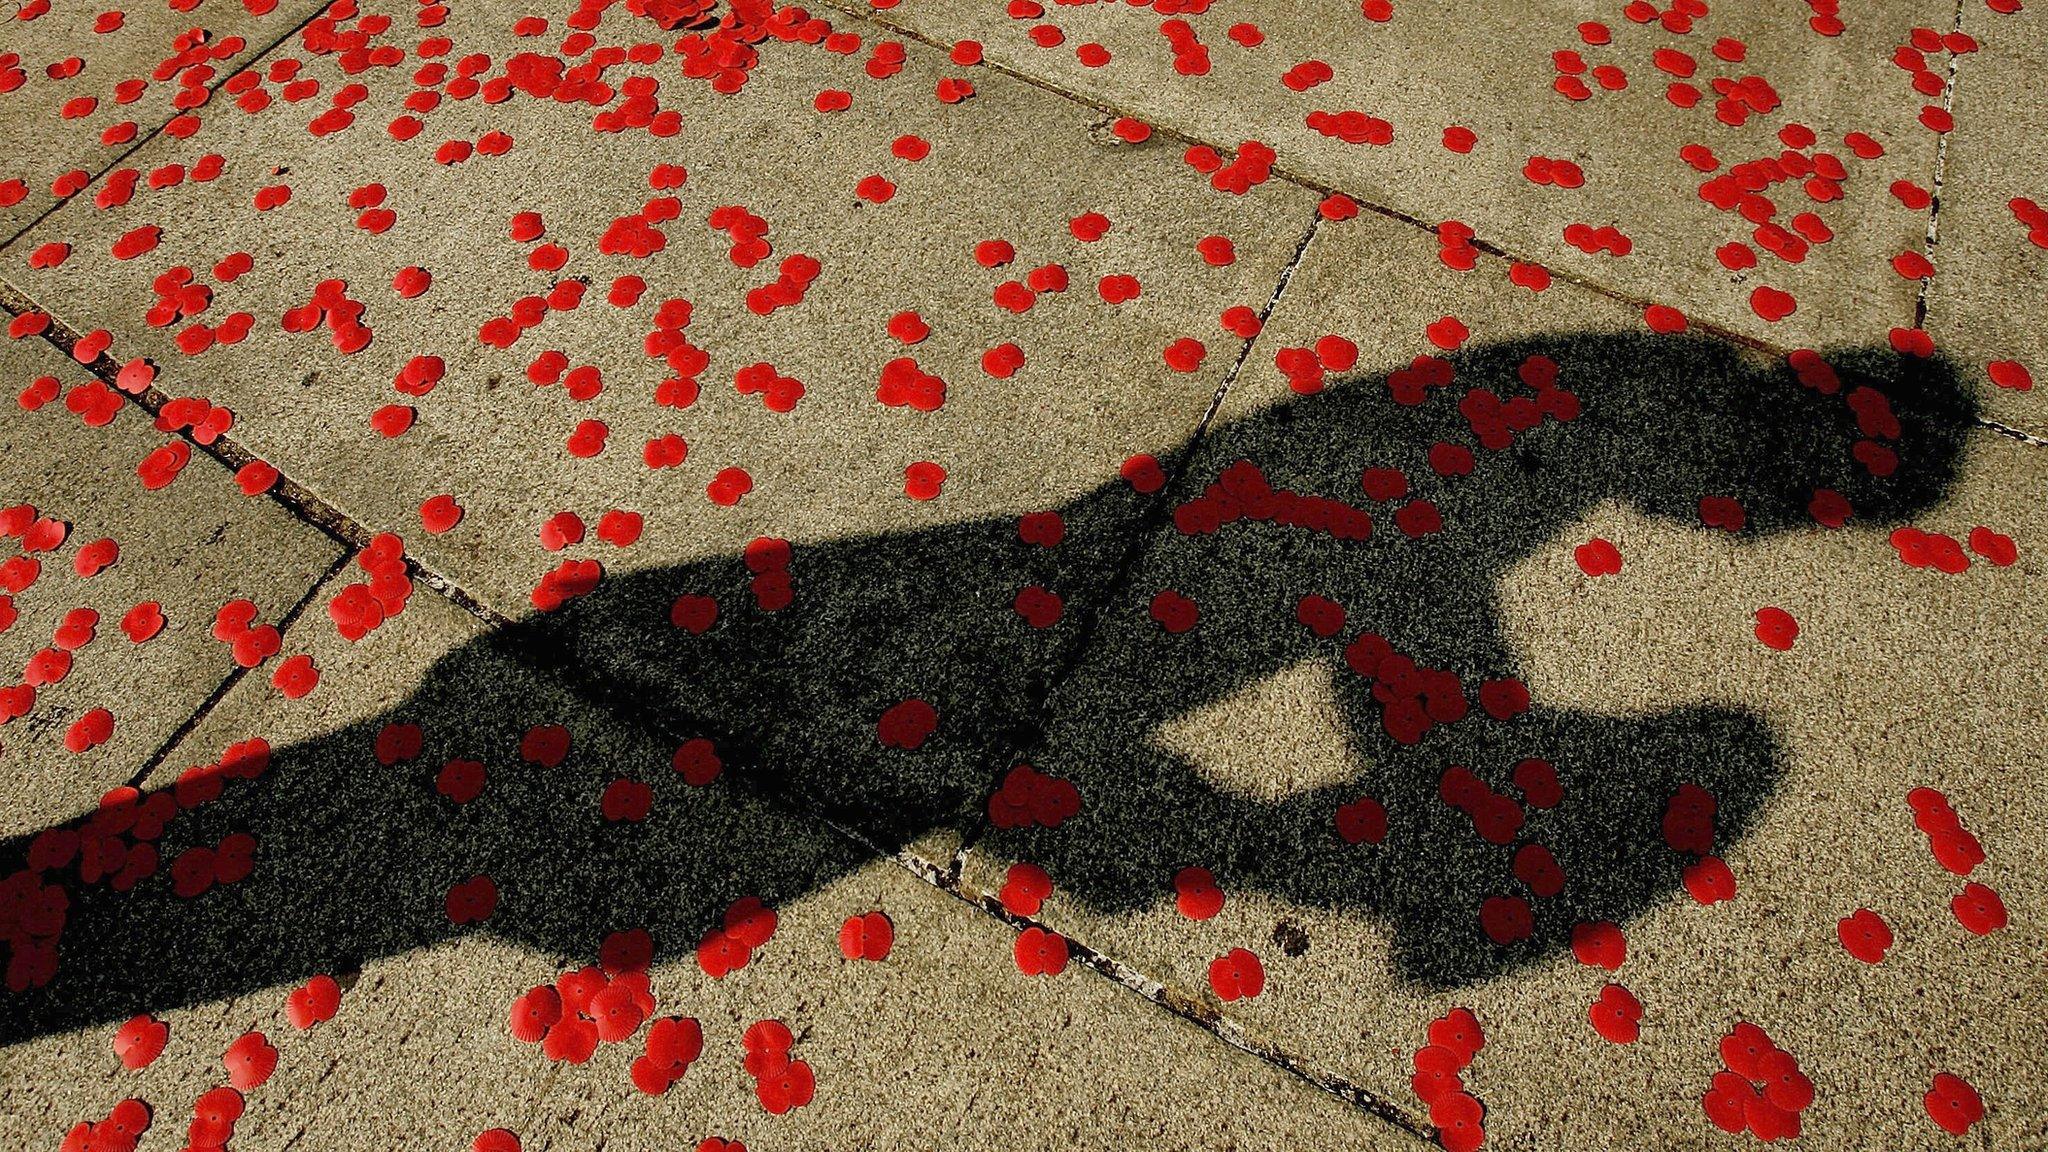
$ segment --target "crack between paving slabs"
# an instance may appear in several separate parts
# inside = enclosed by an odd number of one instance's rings
[[[1322,1070],[1312,1062],[1249,1032],[1198,998],[1179,991],[1079,941],[1068,938],[1069,959],[1217,1038],[1222,1042],[1278,1068],[1422,1140],[1433,1141],[1437,1129],[1402,1108],[1343,1077]],[[995,895],[970,893],[927,860],[890,856],[920,879],[1019,932],[1032,927],[1052,932],[1033,918],[1011,913]]]
[[[522,1133],[530,1130],[540,1115],[546,1099],[559,1080],[562,1067],[562,1062],[550,1061],[547,1071],[527,1107],[518,1118],[519,1127],[513,1130]]]
[[[158,137],[169,122],[184,112],[174,109],[172,114],[155,124],[148,132],[140,134],[116,154],[106,159],[104,165],[92,172],[86,184],[76,192],[58,199],[0,242],[0,251],[8,248],[95,185],[111,170]],[[244,64],[223,75],[207,86],[209,104],[222,87],[236,76],[254,67],[287,40],[296,35],[328,9],[325,2],[315,6],[301,21],[251,53]]]
[[[1938,134],[1930,182],[1930,198],[1929,213],[1924,242],[1925,256],[1931,262],[1934,258],[1939,241],[1939,222],[1947,156],[1949,132]],[[1941,106],[1945,113],[1952,112],[1954,97],[1958,81],[1961,56],[1951,51],[1948,61]],[[1914,319],[1914,328],[1925,328],[1933,280],[1932,276],[1921,279],[1916,295]],[[1963,21],[1963,0],[1956,0],[1953,31],[1961,34]]]
[[[236,663],[205,699],[145,760],[126,782],[130,788],[138,788],[166,761],[181,742],[185,740],[226,696],[253,669]],[[320,590],[333,578],[345,569],[353,554],[345,549],[323,572],[317,575],[302,595],[276,622],[279,633],[285,633],[314,601]]]
[[[1435,1130],[1401,1108],[1275,1044],[1255,1038],[1195,998],[1162,985],[1137,970],[1076,941],[1070,941],[1071,956],[1089,970],[1226,1043],[1422,1140],[1432,1139]],[[931,887],[1017,930],[1041,924],[1010,914],[995,898],[964,892],[957,876],[906,849],[887,850],[857,830],[828,817],[817,799],[800,789],[775,789],[752,761],[759,757],[746,742],[728,737],[720,742],[730,746],[729,766],[742,791],[775,808],[816,823],[875,857],[889,861]],[[517,655],[524,666],[554,680],[617,723],[678,741],[677,726],[645,715],[645,701],[636,701],[638,712],[627,712],[615,700],[616,690],[560,652],[522,649]],[[290,514],[351,549],[336,563],[336,572],[376,534],[282,473],[270,495]],[[402,554],[408,570],[421,582],[495,631],[513,622],[408,552]],[[205,446],[181,430],[179,436],[231,470],[256,457],[226,435]],[[0,307],[16,315],[44,311],[14,286],[0,279]],[[80,336],[53,316],[40,337],[69,356]],[[1313,220],[1261,315],[1262,322],[1271,313],[1316,229]],[[170,397],[152,385],[139,394],[119,393],[154,415]],[[104,352],[84,367],[111,386],[120,369]],[[1233,380],[1254,342],[1248,340],[1225,380]],[[684,727],[706,729],[716,739],[721,733],[693,716]],[[293,611],[295,617],[329,577],[323,577]],[[1220,387],[1202,427],[1220,402]],[[535,1095],[535,1115],[545,1093]]]

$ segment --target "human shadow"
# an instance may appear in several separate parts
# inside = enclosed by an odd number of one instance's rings
[[[1737,502],[1742,536],[1815,529],[1815,492],[1837,492],[1858,525],[1894,523],[1936,503],[1949,485],[1973,407],[1946,364],[1851,350],[1830,355],[1839,379],[1687,336],[1563,334],[1473,348],[1389,374],[1344,380],[1221,425],[1167,459],[1176,479],[1155,495],[1117,478],[1058,508],[1062,540],[1047,547],[1049,520],[1002,518],[815,544],[629,574],[451,652],[400,702],[316,739],[271,750],[260,772],[227,760],[178,788],[130,796],[0,850],[0,933],[11,945],[0,1044],[281,985],[481,930],[580,963],[615,929],[647,927],[661,956],[688,953],[736,897],[794,900],[860,864],[865,853],[773,811],[749,791],[796,798],[887,850],[947,828],[1047,866],[1065,895],[1107,913],[1170,900],[1177,868],[1208,866],[1227,889],[1366,914],[1386,926],[1401,976],[1446,987],[1496,974],[1562,946],[1579,921],[1623,921],[1673,893],[1688,860],[1665,842],[1664,808],[1683,783],[1713,795],[1712,848],[1722,850],[1754,820],[1784,768],[1778,742],[1760,717],[1712,704],[1623,719],[1512,699],[1516,660],[1502,640],[1495,594],[1502,574],[1606,500],[1701,530],[1703,496]],[[1270,801],[1223,789],[1155,738],[1161,726],[1305,661],[1327,661],[1358,778]],[[253,873],[190,898],[174,894],[173,858],[234,833],[255,837]],[[529,667],[566,669],[570,687],[643,724],[574,730],[566,759],[520,755],[528,729],[573,714],[576,696]],[[1526,821],[1497,844],[1443,798],[1448,766],[1463,765]],[[1079,790],[1079,812],[990,802],[1018,758]],[[712,785],[694,786],[668,765],[675,733],[712,738],[726,769]],[[489,918],[458,926],[445,902],[452,885],[489,875],[500,896]],[[1531,908],[1525,939],[1500,945],[1483,932],[1477,909],[1503,895]],[[655,797],[646,821],[610,822],[600,811],[607,783],[645,780]],[[1355,843],[1338,834],[1338,809],[1364,794],[1385,806],[1386,833]],[[458,805],[435,789],[449,758],[476,758],[488,777],[478,798]],[[1512,862],[1532,842],[1554,855],[1563,890],[1535,896]],[[1543,809],[1511,779],[1526,757],[1553,764],[1563,799]],[[1147,610],[1162,588],[1194,601],[1199,623],[1169,632]],[[1325,637],[1296,619],[1309,593],[1343,605],[1344,626]],[[1058,620],[1037,628],[1017,607],[1027,585],[1067,596]],[[930,704],[936,727],[920,741],[881,719],[905,700]],[[424,746],[386,765],[376,753],[389,724],[418,725]],[[1407,492],[1387,500],[1387,472],[1366,492],[1365,469],[1399,469]],[[1427,498],[1442,527],[1410,537],[1423,513],[1398,510]]]

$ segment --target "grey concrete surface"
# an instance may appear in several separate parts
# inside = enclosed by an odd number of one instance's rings
[[[110,170],[136,145],[175,118],[192,118],[176,130],[197,143],[204,143],[207,124],[235,97],[221,92],[202,102],[184,92],[210,89],[313,16],[321,7],[303,0],[263,0],[247,5],[216,2],[205,6],[17,4],[0,33],[0,57],[12,58],[1,79],[0,174],[6,206],[0,208],[0,235],[10,237],[60,201],[59,182],[75,194],[76,173],[95,178]]]
[[[1683,34],[1626,19],[1619,5],[1562,0],[1480,13],[1459,5],[1395,4],[1391,19],[1377,23],[1339,0],[1183,16],[1207,50],[1208,72],[1182,75],[1157,13],[1125,5],[1046,6],[1044,19],[1012,19],[1001,6],[962,0],[907,0],[878,16],[944,43],[976,40],[993,62],[1226,150],[1250,138],[1275,148],[1282,170],[1430,225],[1457,220],[1510,252],[1638,299],[1678,306],[1692,316],[1787,348],[1883,338],[1892,326],[1912,326],[1917,287],[1891,270],[1892,256],[1923,245],[1928,212],[1905,207],[1887,192],[1901,178],[1927,188],[1934,177],[1936,137],[1916,119],[1928,102],[1889,57],[1915,26],[1951,27],[1955,8],[1938,0],[1904,0],[1844,13],[1845,32],[1828,38],[1805,27],[1814,12],[1801,5],[1715,5]],[[1750,222],[1706,204],[1697,191],[1706,178],[1679,156],[1689,143],[1712,149],[1724,174],[1735,163],[1776,158],[1786,149],[1776,133],[1801,124],[1817,138],[1806,155],[1831,154],[1848,170],[1839,202],[1812,203],[1795,180],[1769,188],[1781,228],[1810,210],[1833,234],[1792,264],[1754,246]],[[1717,120],[1714,79],[1763,78],[1780,103],[1734,127]],[[1358,112],[1391,126],[1384,144],[1325,136],[1307,122],[1317,112]],[[1694,108],[1674,107],[1664,92],[1678,77],[1658,69],[1658,51],[1688,53],[1697,68],[1688,80],[1703,96]],[[1573,224],[1618,228],[1633,241],[1626,256],[1577,250],[1564,233]],[[1582,169],[1582,187],[1539,184],[1524,174],[1532,156],[1570,161]],[[1558,52],[1577,52],[1592,97],[1573,102],[1555,90]],[[1792,293],[1799,310],[1775,323],[1755,314],[1748,299],[1759,284]],[[1716,248],[1749,241],[1761,262],[1735,273],[1716,260]],[[1331,78],[1299,92],[1282,82],[1292,69],[1312,61],[1328,65]],[[1867,133],[1884,147],[1882,158],[1859,161],[1843,143],[1850,132]],[[1443,144],[1447,128],[1469,129],[1477,142],[1461,154]],[[1625,87],[1607,91],[1593,76],[1596,68],[1619,68]],[[1248,47],[1227,35],[1239,22],[1255,25],[1262,39]],[[1079,57],[1082,44],[1100,44],[1112,58],[1092,68]],[[1609,43],[1589,45],[1578,30],[1586,22],[1606,27]],[[1725,62],[1712,51],[1723,38],[1741,45],[1742,59]],[[1033,40],[1047,27],[1062,34],[1052,48]]]
[[[2044,428],[2005,360],[2040,374],[2040,261],[2019,196],[2037,199],[2038,14],[1916,0],[1850,6],[1835,32],[1820,4],[1242,5],[823,3],[742,37],[658,24],[696,1],[557,9],[383,4],[305,8],[143,6],[112,34],[65,1],[0,29],[24,82],[0,97],[0,174],[28,190],[0,219],[0,268],[7,307],[55,316],[54,341],[17,322],[0,363],[25,402],[0,402],[0,495],[70,524],[0,636],[1,689],[49,674],[64,613],[95,607],[97,636],[0,736],[0,1146],[49,1147],[133,1097],[155,1110],[142,1147],[173,1146],[262,1032],[278,1067],[247,1093],[233,1148],[524,1148],[863,1147],[1474,1147],[1415,1073],[1469,1011],[1486,1040],[1458,1072],[1487,1147],[1735,1148],[1708,1099],[1741,1022],[1784,1049],[1803,1147],[2004,1148],[2044,1144],[2042,681],[2048,679]],[[633,1085],[648,1026],[564,1064],[507,1027],[524,991],[598,961],[646,972],[654,1013],[699,1020],[704,1053],[659,1097]],[[168,489],[145,491],[136,465],[186,440],[125,400],[89,429],[90,374],[56,349],[105,339],[102,374],[145,358],[159,393],[218,404],[224,458],[274,464],[284,499],[246,497],[201,445]],[[165,127],[174,80],[82,119],[54,120],[63,101],[141,71],[193,24],[249,38],[189,139]],[[1710,146],[1716,173],[1770,158],[1777,221],[1811,209],[1809,250],[1731,270],[1716,254],[1756,224],[1705,202],[1686,144]],[[749,1026],[784,1020],[816,1097],[775,1115],[742,1063]],[[240,595],[266,624],[303,602],[272,654],[239,677],[213,616]],[[1697,62],[1696,85],[1755,76],[1741,126],[1666,100],[1675,50]],[[1026,975],[1013,949],[1026,927],[1074,941],[1060,975]],[[870,912],[890,918],[887,958],[846,959],[841,926]],[[169,1027],[160,1058],[121,1068],[123,1024],[142,1013]],[[62,752],[69,723],[97,704],[117,717],[103,748]],[[132,645],[116,625],[139,600],[163,603],[164,633]],[[1982,1106],[1960,1138],[1939,1126],[1952,1075]],[[341,990],[333,1018],[301,1030],[289,1019],[327,976]],[[1567,49],[1622,85],[1566,100]],[[151,189],[147,174],[212,154],[219,176]],[[72,558],[104,535],[121,560],[86,580]],[[1825,154],[1846,168],[1839,202],[1802,173]],[[1578,227],[1619,229],[1629,251],[1580,252]],[[101,178],[59,206],[48,180],[74,166]],[[1875,916],[1893,939],[1880,959],[1852,955]],[[1776,321],[1752,307],[1759,285],[1797,299]],[[360,561],[331,541],[397,534]],[[1923,319],[1934,356],[1895,352]],[[142,146],[96,143],[122,117]]]
[[[34,566],[34,581],[7,595],[9,624],[0,634],[0,656],[10,688],[25,684],[39,653],[69,652],[38,675],[31,706],[0,730],[0,750],[10,782],[3,824],[8,836],[33,831],[91,805],[106,789],[122,786],[239,667],[229,646],[211,635],[215,614],[232,599],[254,601],[263,623],[273,623],[302,600],[340,555],[341,547],[265,498],[245,498],[226,469],[197,450],[169,485],[150,491],[136,469],[175,437],[156,431],[148,415],[122,398],[112,401],[112,420],[96,428],[67,406],[106,391],[93,375],[37,337],[0,344],[0,372],[9,396],[0,410],[0,508],[29,507],[62,542],[48,550],[27,551],[20,536],[4,542],[9,562]],[[111,729],[102,742],[70,751],[66,737],[94,711],[110,713]],[[31,412],[16,398],[54,380],[60,394]],[[113,563],[101,569],[89,562],[106,547],[111,540]],[[265,662],[254,674],[265,686],[281,655]],[[134,635],[122,626],[140,606]],[[60,637],[66,622],[90,626]]]
[[[975,584],[940,634],[850,643],[845,628],[888,620],[857,601],[810,611],[780,643],[814,684],[795,684],[803,725],[786,702],[645,666],[674,594],[716,596],[729,622],[757,616],[732,573],[708,568],[580,655],[692,716],[705,717],[821,772],[879,753],[927,780],[922,805],[973,809],[1000,749],[1073,643],[1138,515],[1136,494],[1080,502],[1137,453],[1167,453],[1191,433],[1244,345],[1217,320],[1228,307],[1263,308],[1311,221],[1314,196],[1278,185],[1242,199],[1212,193],[1164,141],[1133,146],[1106,134],[1095,113],[1021,83],[983,75],[975,98],[947,106],[932,91],[957,70],[932,50],[911,44],[904,73],[877,85],[861,73],[861,59],[779,44],[808,63],[758,71],[740,100],[672,84],[662,98],[685,114],[690,155],[645,134],[591,136],[585,116],[546,105],[445,104],[426,135],[402,144],[379,133],[404,93],[381,87],[340,137],[314,139],[293,105],[231,118],[207,144],[246,158],[216,180],[101,214],[77,202],[7,250],[21,289],[73,328],[120,327],[120,353],[155,356],[168,386],[199,390],[239,413],[244,443],[371,530],[398,530],[421,560],[506,616],[531,614],[533,588],[567,558],[601,562],[610,578],[696,561],[726,565],[759,535],[809,544],[969,525],[943,559]],[[179,264],[202,270],[238,248],[256,260],[199,321],[241,309],[259,318],[244,342],[186,357],[172,343],[181,327],[141,328],[156,273]],[[594,251],[613,218],[647,202],[649,170],[680,157],[694,169],[663,253],[643,261]],[[699,400],[681,411],[649,402],[669,370],[642,349],[659,302],[691,300],[690,339],[710,353]],[[354,356],[276,322],[328,276],[347,281],[376,337]],[[808,585],[871,588],[873,601],[916,596],[931,558],[840,553]],[[568,278],[590,282],[582,306],[550,317],[507,352],[482,346],[476,332],[520,297]],[[874,738],[883,711],[913,697],[938,707],[942,730],[922,761],[893,755]],[[876,400],[884,365],[902,355],[947,381],[944,406],[929,413]],[[816,254],[824,267],[801,304],[756,317],[743,301],[796,254]],[[604,392],[583,403],[529,382],[525,367],[546,348],[602,370]],[[729,238],[705,222],[728,203],[767,219],[775,255],[751,270],[732,266]],[[534,272],[506,229],[515,212],[539,208],[572,262],[558,274]],[[1064,266],[1070,285],[1015,315],[993,301],[997,287],[1048,263]],[[399,223],[381,236],[353,230],[349,194],[373,173],[388,186]],[[789,413],[735,389],[735,374],[764,361],[806,389]],[[511,153],[438,166],[429,140],[510,131]],[[516,45],[495,13],[454,13],[445,32],[502,54]],[[447,379],[422,398],[395,393],[392,376],[423,353],[445,358]],[[1018,542],[1014,517],[1064,507],[1070,520],[1058,549]],[[564,510],[580,516],[592,535],[560,555],[541,548],[541,525]],[[646,535],[624,549],[594,538],[602,515],[616,508],[643,515]],[[1028,584],[1065,599],[1058,622],[1034,628],[1011,605]],[[22,271],[15,261],[55,235],[72,236],[78,254],[62,268]],[[138,261],[113,260],[105,245],[144,224],[162,228],[162,246]],[[466,509],[461,523],[440,537],[423,531],[419,506],[443,494]],[[731,508],[707,499],[707,486],[727,467],[746,468],[755,488]],[[587,419],[609,427],[608,448],[592,459],[569,456],[564,440]],[[927,461],[947,471],[936,500],[905,496],[906,469]],[[418,423],[396,439],[372,429],[370,416],[387,403],[415,407]],[[623,316],[604,302],[614,276],[645,277],[645,298]],[[680,467],[650,469],[643,445],[674,434],[689,446]],[[408,263],[434,272],[434,287],[406,302],[387,286]],[[917,310],[933,334],[907,347],[886,330],[898,311]],[[1208,345],[1197,372],[1171,369],[1162,350],[1190,337]],[[1007,379],[983,371],[984,351],[1017,345],[1027,362]],[[1099,278],[1137,274],[1142,295],[1116,306],[1100,298]],[[869,173],[886,173],[898,190],[884,205],[851,194]],[[1016,246],[1015,263],[984,270],[975,247],[998,238]],[[996,655],[964,672],[946,658],[967,636]],[[813,101],[841,85],[861,93],[849,112],[821,115]],[[280,180],[294,188],[289,205],[257,213],[250,198]],[[1069,220],[1094,210],[1111,222],[1098,241],[1077,240]],[[927,160],[895,159],[891,142],[910,133],[931,143]],[[1235,260],[1216,267],[1198,249],[1212,235],[1230,240]],[[808,609],[800,551],[790,618]],[[144,150],[150,161],[184,154],[166,140]],[[790,123],[808,124],[805,147],[788,148]],[[338,165],[337,144],[366,151]]]

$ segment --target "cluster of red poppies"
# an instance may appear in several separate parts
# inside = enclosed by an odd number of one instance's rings
[[[1383,146],[1391,143],[1393,138],[1393,124],[1387,120],[1355,109],[1332,112],[1318,109],[1309,113],[1305,125],[1325,136],[1342,140],[1347,143]]]
[[[1037,826],[1055,828],[1080,811],[1082,802],[1079,791],[1070,781],[1044,773],[1029,765],[1020,763],[1012,767],[988,802],[989,818],[996,827],[1007,829]]]
[[[1729,1134],[1749,1131],[1765,1142],[1796,1138],[1801,1132],[1800,1114],[1814,1101],[1814,1084],[1801,1072],[1796,1059],[1776,1046],[1761,1027],[1747,1021],[1738,1023],[1720,1042],[1719,1051],[1726,1070],[1716,1074],[1710,1089],[1701,1100],[1710,1122]]]
[[[348,295],[348,284],[339,278],[319,281],[308,303],[285,311],[282,320],[283,329],[290,333],[304,333],[325,325],[335,348],[344,354],[359,352],[371,342],[373,334],[362,318],[367,306]]]
[[[378,534],[356,557],[356,564],[369,578],[367,582],[357,581],[348,584],[329,601],[328,612],[340,635],[352,642],[362,639],[385,621],[402,613],[413,591],[401,538],[393,532]]]
[[[666,249],[667,236],[658,225],[678,217],[681,204],[673,197],[656,197],[649,200],[639,212],[625,214],[615,218],[600,237],[598,247],[600,254],[646,259]],[[503,322],[493,320],[492,324],[498,325],[497,332],[516,340],[517,332],[504,333]]]
[[[119,1100],[104,1118],[97,1122],[81,1121],[69,1130],[59,1146],[59,1152],[133,1152],[153,1123],[153,1112],[144,1101],[132,1097]]]
[[[1357,364],[1358,350],[1354,342],[1342,336],[1331,334],[1318,339],[1312,347],[1283,347],[1275,353],[1275,365],[1287,379],[1291,391],[1303,395],[1312,395],[1324,390],[1326,374],[1350,371]],[[1249,318],[1248,329],[1257,324],[1256,314]]]
[[[593,1056],[599,1042],[616,1043],[631,1037],[655,1011],[655,1002],[645,968],[611,972],[600,966],[588,966],[561,974],[553,984],[538,985],[515,999],[510,1012],[510,1032],[518,1041],[540,1044],[547,1059],[581,1065]]]
[[[741,395],[761,395],[765,407],[774,412],[785,413],[792,411],[806,391],[801,381],[793,377],[782,375],[770,362],[762,361],[738,370],[734,379],[735,391]]]
[[[781,1115],[811,1102],[815,1091],[815,1076],[808,1062],[790,1057],[795,1038],[788,1026],[778,1019],[757,1021],[743,1033],[744,1069],[754,1079],[757,1097],[764,1110],[775,1115]]]
[[[1208,75],[1211,65],[1208,48],[1201,43],[1193,26],[1184,19],[1171,18],[1162,22],[1159,29],[1173,51],[1175,73],[1184,76]]]
[[[935,411],[943,406],[946,396],[946,382],[939,376],[925,372],[911,356],[892,358],[882,366],[875,398],[887,407],[909,407],[922,412]]]
[[[1206,487],[1203,493],[1176,506],[1173,515],[1176,528],[1182,535],[1207,535],[1240,520],[1252,520],[1328,534],[1340,540],[1365,540],[1371,536],[1373,524],[1370,512],[1335,499],[1274,488],[1258,466],[1247,460],[1238,460],[1224,469],[1217,480]]]
[[[1511,447],[1516,435],[1538,427],[1546,419],[1568,422],[1577,418],[1581,410],[1578,395],[1557,385],[1559,366],[1548,356],[1535,355],[1528,358],[1517,370],[1521,380],[1534,392],[1534,396],[1517,396],[1504,400],[1490,389],[1474,387],[1461,399],[1459,408],[1474,436],[1483,447],[1497,451]]]
[[[793,600],[793,587],[790,569],[792,550],[788,540],[775,537],[756,537],[745,546],[743,557],[750,574],[749,587],[758,608],[765,612],[775,612],[789,606]]]
[[[250,600],[239,598],[228,602],[217,611],[211,632],[215,639],[230,646],[235,663],[244,668],[254,668],[281,648],[281,632],[273,625],[255,625],[258,607]]]
[[[1036,303],[1040,295],[1062,293],[1069,288],[1069,277],[1064,266],[1056,263],[1047,263],[1031,269],[1021,281],[1014,279],[1005,281],[997,285],[992,294],[993,302],[1006,310],[1019,315],[1030,310]]]
[[[643,1055],[635,1060],[630,1069],[630,1075],[636,1087],[648,1095],[662,1095],[687,1072],[688,1068],[701,1055],[704,1042],[701,1026],[695,1018],[665,1017],[654,1021],[647,1033]]]
[[[1682,868],[1681,879],[1689,894],[1700,904],[1709,905],[1733,898],[1737,889],[1736,879],[1726,862],[1713,853],[1717,801],[1713,794],[1701,786],[1682,782],[1668,801],[1661,822],[1663,838],[1673,852],[1695,857]]]
[[[602,579],[604,570],[601,561],[586,558],[566,560],[543,575],[530,594],[530,602],[537,612],[547,613],[558,611],[565,605],[595,591]]]
[[[1241,144],[1234,159],[1226,164],[1218,152],[1206,145],[1193,145],[1186,152],[1186,162],[1194,169],[1210,176],[1211,186],[1219,191],[1241,196],[1270,179],[1278,155],[1271,147],[1257,140],[1248,140]]]
[[[1362,632],[1347,645],[1343,655],[1348,667],[1371,685],[1373,696],[1381,705],[1383,728],[1400,744],[1414,745],[1435,725],[1455,723],[1467,715],[1469,706],[1459,677],[1449,670],[1422,666],[1406,655],[1397,652],[1383,636],[1372,632]]]
[[[1908,802],[1914,813],[1915,824],[1926,836],[1931,853],[1944,869],[1960,877],[1968,877],[1987,857],[1977,837],[1966,829],[1944,795],[1938,790],[1921,786],[1908,794]],[[1985,935],[2003,928],[2010,917],[1998,893],[1986,885],[1972,880],[1951,900],[1951,909],[1958,922],[1974,935]]]
[[[180,853],[171,863],[172,890],[175,896],[187,899],[196,898],[215,886],[235,883],[247,878],[253,870],[257,840],[246,832],[227,833],[215,846],[192,846]]]
[[[1472,1152],[1484,1143],[1484,1105],[1466,1089],[1461,1075],[1485,1044],[1483,1032],[1474,1014],[1465,1008],[1454,1008],[1430,1024],[1427,1034],[1428,1043],[1413,1054],[1414,1073],[1411,1088],[1429,1111],[1430,1121],[1438,1130],[1438,1141],[1447,1152]]]
[[[757,315],[768,315],[780,308],[793,306],[803,301],[809,287],[821,272],[820,261],[808,255],[800,253],[788,257],[782,262],[777,279],[752,289],[746,294],[745,304],[749,311]],[[768,405],[773,411],[788,412],[794,404],[794,399],[788,399],[788,406],[779,407],[772,396]],[[800,386],[796,395],[802,395]]]
[[[679,409],[691,406],[700,394],[699,376],[709,365],[709,353],[691,342],[686,334],[693,312],[691,301],[671,297],[656,309],[652,328],[643,341],[643,349],[650,358],[662,359],[673,375],[657,385],[655,396],[657,405]],[[614,286],[610,301],[617,307],[629,307],[636,303],[644,286],[637,278],[621,278]],[[627,279],[635,282],[622,294],[620,284]]]
[[[778,924],[778,915],[757,897],[747,896],[736,901],[725,911],[721,926],[708,931],[698,945],[696,955],[700,968],[716,980],[747,965],[755,950],[765,946],[772,937]]]

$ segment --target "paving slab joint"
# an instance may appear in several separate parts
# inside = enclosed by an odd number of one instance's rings
[[[1930,204],[1923,253],[1930,262],[1934,261],[1939,241],[1939,219],[1942,206],[1948,147],[1948,132],[1937,135],[1930,182]],[[1949,52],[1941,101],[1943,112],[1952,112],[1962,59],[1962,54]],[[1920,329],[1925,327],[1933,278],[1929,276],[1920,281],[1915,299],[1914,328]],[[1953,33],[1962,33],[1964,0],[1956,0],[1952,26]]]
[[[296,520],[309,525],[343,547],[350,555],[368,546],[377,533],[282,471],[265,495]],[[40,337],[74,363],[79,363],[73,351],[81,335],[41,307],[30,295],[0,278],[0,310],[15,316],[36,312],[48,319]],[[494,628],[510,624],[512,620],[487,605],[447,576],[424,565],[408,552],[404,558],[411,576]],[[121,366],[104,352],[80,366],[155,419],[172,397],[153,384],[133,394],[117,386]],[[232,472],[260,458],[230,434],[223,434],[210,443],[199,442],[187,429],[179,431],[177,437]]]
[[[558,1062],[550,1062],[549,1068],[535,1091],[527,1107],[518,1118],[515,1132],[522,1132],[530,1130],[538,1119],[546,1098],[559,1081],[562,1064]]]
[[[2048,439],[2038,435],[1992,420],[1980,417],[1976,422],[1985,430],[2033,447],[2048,447]]]
[[[252,669],[237,663],[221,680],[200,704],[141,764],[126,783],[131,788],[139,788],[167,760],[176,749]],[[287,610],[275,624],[280,633],[286,632],[314,601],[322,588],[332,579],[344,570],[354,555],[344,550],[326,569],[313,579],[303,594]]]
[[[1225,1044],[1273,1066],[1422,1141],[1435,1144],[1437,1130],[1424,1119],[1344,1077],[1323,1070],[1310,1060],[1256,1035],[1196,997],[1171,987],[1138,969],[1068,936],[1069,960],[1110,981],[1205,1032]],[[1011,913],[995,895],[970,890],[956,879],[948,880],[926,860],[906,859],[900,854],[890,858],[919,878],[1019,933],[1033,927],[1049,932],[1057,931],[1030,918]]]

